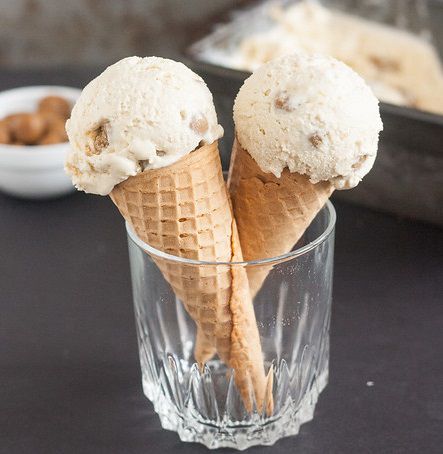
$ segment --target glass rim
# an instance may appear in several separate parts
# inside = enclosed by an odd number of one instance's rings
[[[330,235],[334,229],[336,222],[336,212],[334,206],[328,199],[323,209],[327,207],[329,218],[326,228],[314,240],[303,246],[287,253],[273,257],[248,261],[230,261],[226,262],[218,261],[205,261],[185,258],[166,253],[153,247],[141,240],[133,230],[129,223],[125,222],[127,234],[132,241],[139,247],[147,252],[152,256],[173,262],[190,265],[221,266],[256,266],[273,264],[286,261],[306,254],[314,249],[325,241]]]

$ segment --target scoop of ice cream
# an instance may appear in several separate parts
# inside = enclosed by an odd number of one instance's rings
[[[309,176],[311,182],[330,181],[338,190],[354,187],[371,168],[376,157],[379,132],[383,129],[379,112],[378,101],[361,77],[344,64],[332,58],[317,55],[293,54],[272,61],[259,68],[247,79],[237,95],[234,108],[234,119],[237,137],[242,147],[248,151],[263,171],[279,177],[284,168]]]
[[[71,117],[66,126],[72,150],[67,159],[66,170],[71,176],[76,187],[87,192],[105,195],[110,193],[115,185],[145,170],[168,166],[194,150],[202,143],[212,143],[223,135],[223,129],[218,123],[211,93],[202,79],[183,64],[171,60],[155,57],[128,57],[109,67],[100,75],[86,86],[72,111]]]

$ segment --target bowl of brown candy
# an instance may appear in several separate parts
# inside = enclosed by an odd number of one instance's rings
[[[70,180],[64,171],[64,163],[66,155],[69,150],[69,144],[65,129],[65,124],[70,114],[73,105],[80,94],[80,90],[68,87],[50,86],[37,86],[12,89],[0,93],[0,190],[14,196],[34,199],[56,197],[72,191],[73,187]]]

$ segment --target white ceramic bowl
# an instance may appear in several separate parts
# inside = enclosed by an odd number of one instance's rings
[[[15,196],[35,199],[57,197],[74,190],[71,180],[64,172],[64,161],[70,146],[67,142],[53,145],[19,146],[0,144],[0,190]],[[45,96],[54,95],[63,97],[73,104],[80,95],[81,90],[69,87],[51,86],[33,86],[9,90],[0,93],[0,119],[12,113],[36,111],[39,100]]]

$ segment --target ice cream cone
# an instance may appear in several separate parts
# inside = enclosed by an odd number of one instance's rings
[[[197,324],[197,329],[195,341],[194,352],[194,356],[199,364],[202,371],[205,364],[209,361],[215,356],[216,352],[215,342],[213,338],[207,337],[201,328]]]
[[[242,148],[237,139],[235,139],[232,154],[228,181],[244,259],[249,260],[254,260],[274,257],[289,252],[298,241],[317,214],[329,198],[334,188],[329,182],[311,183],[307,177],[298,173],[290,173],[286,168],[279,179],[271,173],[264,173],[256,162],[246,150]],[[248,269],[248,277],[252,298],[259,290],[272,267],[257,267]]]
[[[110,194],[113,201],[140,238],[151,246],[169,254],[194,260],[225,262],[243,260],[229,197],[223,178],[217,142],[210,145],[204,145],[168,167],[145,171],[117,185]],[[223,362],[235,370],[236,383],[248,412],[254,407],[252,397],[254,393],[258,409],[262,408],[266,384],[259,335],[245,270],[242,266],[204,266],[170,261],[156,257],[155,262],[197,325],[198,330],[195,354],[196,360],[202,364],[212,356],[215,349]]]

